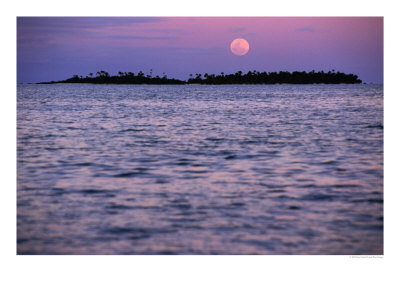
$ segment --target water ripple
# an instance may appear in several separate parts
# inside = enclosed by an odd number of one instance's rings
[[[17,252],[21,254],[383,254],[383,87],[378,85],[328,85],[148,86],[66,85],[19,85],[17,108]]]

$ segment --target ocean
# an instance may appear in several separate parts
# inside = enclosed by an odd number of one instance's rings
[[[383,253],[383,86],[371,84],[351,85],[119,85],[63,84],[47,85],[19,84],[17,88],[17,254],[167,254],[378,255]]]

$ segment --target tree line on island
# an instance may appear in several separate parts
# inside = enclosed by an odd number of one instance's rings
[[[189,75],[189,79],[185,80],[181,80],[173,78],[168,78],[164,72],[162,77],[157,75],[153,77],[151,69],[148,75],[145,74],[141,71],[136,74],[131,72],[118,72],[118,75],[112,76],[107,71],[100,71],[95,74],[91,73],[86,77],[75,75],[65,80],[59,81],[41,82],[38,84],[71,83],[115,84],[217,84],[308,84],[358,84],[362,82],[357,75],[351,74],[347,74],[333,70],[328,72],[321,71],[317,72],[313,71],[309,72],[301,71],[289,72],[285,71],[275,72],[259,72],[255,70],[244,73],[241,70],[233,74],[226,74],[222,71],[219,75],[205,73],[204,75],[199,73]]]

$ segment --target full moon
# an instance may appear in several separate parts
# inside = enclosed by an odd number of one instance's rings
[[[230,46],[231,52],[236,55],[238,56],[242,56],[246,54],[249,50],[249,44],[245,39],[239,38],[234,40],[233,40]]]

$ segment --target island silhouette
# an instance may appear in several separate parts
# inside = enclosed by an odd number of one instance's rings
[[[118,72],[118,75],[112,76],[107,72],[102,70],[95,74],[89,73],[86,77],[75,75],[65,80],[45,82],[39,82],[38,84],[75,83],[110,84],[211,84],[215,85],[228,84],[344,84],[359,84],[363,82],[355,74],[347,74],[333,70],[328,72],[320,71],[316,73],[313,69],[311,72],[299,71],[290,72],[286,71],[274,72],[259,72],[255,70],[244,73],[241,71],[231,74],[226,74],[222,72],[218,75],[205,73],[204,75],[199,73],[193,74],[189,74],[188,80],[181,80],[173,78],[168,78],[164,72],[162,77],[158,76],[152,76],[152,69],[147,75],[140,71],[136,74],[131,72]]]

